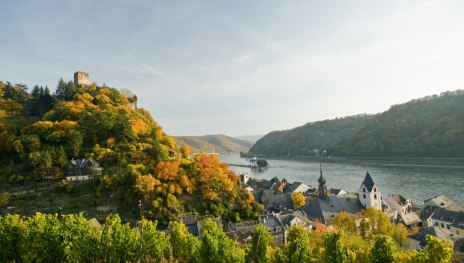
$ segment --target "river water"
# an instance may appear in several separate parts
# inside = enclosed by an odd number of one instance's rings
[[[380,189],[384,197],[390,194],[400,194],[407,197],[411,197],[415,204],[421,204],[423,200],[439,195],[443,195],[447,196],[459,204],[464,205],[464,168],[419,166],[414,166],[362,164],[341,162],[329,162],[323,162],[321,166],[329,188],[341,188],[350,192],[354,192],[358,190],[368,170],[375,183]],[[300,181],[317,188],[320,171],[320,163],[313,160],[291,159],[267,159],[269,167],[260,170],[243,167],[230,166],[230,169],[237,173],[247,172],[253,177],[257,179],[271,179],[276,176],[280,179],[286,178],[289,182]],[[221,161],[226,163],[248,165],[248,160],[239,156],[239,154],[232,153],[220,155]]]

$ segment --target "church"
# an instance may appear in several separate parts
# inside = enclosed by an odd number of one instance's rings
[[[335,194],[331,194],[326,185],[326,180],[322,173],[322,169],[321,168],[319,180],[318,195],[315,199],[304,206],[300,209],[312,220],[316,220],[326,225],[332,225],[335,218],[339,213],[343,211],[353,216],[363,210],[372,207],[382,210],[382,199],[381,192],[378,187],[374,182],[368,171],[357,193],[348,193],[336,195]]]

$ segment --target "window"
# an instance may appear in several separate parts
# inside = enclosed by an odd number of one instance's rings
[[[366,188],[364,186],[363,188],[363,192],[366,192]]]
[[[363,194],[363,198],[366,199],[366,194]]]
[[[374,199],[376,200],[377,199],[377,195],[375,193],[374,195]]]
[[[374,188],[374,192],[376,192],[376,188]]]
[[[444,228],[444,223],[441,223],[441,228]]]
[[[447,225],[447,229],[450,229],[450,225]]]
[[[436,224],[434,225],[439,226],[439,223],[437,222],[434,223]]]

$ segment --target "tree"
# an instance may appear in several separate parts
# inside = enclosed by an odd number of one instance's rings
[[[425,249],[418,254],[415,258],[415,262],[424,263],[446,263],[450,262],[453,255],[453,244],[449,241],[444,239],[440,239],[429,234],[426,238],[427,242]]]
[[[10,194],[7,192],[2,192],[4,193],[0,193],[0,208],[3,208],[7,206],[9,202],[10,198]]]
[[[159,231],[158,232],[156,228],[157,222],[149,221],[145,219],[142,219],[137,227],[138,232],[142,238],[138,241],[140,248],[138,259],[142,262],[161,262],[166,259],[170,258],[172,254],[172,249],[167,237],[164,232]]]
[[[343,235],[343,232],[339,231],[341,232],[334,232],[328,233],[324,235],[324,256],[325,262],[336,263],[341,263],[345,262],[346,256],[346,252],[344,246],[344,245],[341,239]]]
[[[263,262],[270,262],[272,254],[271,255],[272,248],[270,247],[271,243],[271,236],[269,233],[267,228],[260,223],[255,229],[253,234],[251,247],[248,253],[247,258],[247,262],[256,262],[254,263]]]
[[[83,136],[80,132],[75,130],[70,130],[68,136],[68,144],[71,154],[72,157],[77,158],[79,155],[83,141]]]
[[[339,229],[342,230],[346,231],[350,234],[356,235],[357,233],[357,228],[356,224],[352,218],[349,214],[343,211],[342,211],[335,217],[334,222],[334,226]]]
[[[140,195],[146,201],[149,197],[154,191],[156,186],[160,184],[159,180],[155,179],[153,176],[148,174],[149,175],[142,175],[137,177],[135,182],[133,186],[134,191]]]
[[[305,196],[301,193],[299,192],[296,192],[292,193],[292,199],[294,207],[294,209],[299,209],[301,207],[306,204],[306,200]]]
[[[185,262],[192,263],[199,262],[200,257],[199,253],[201,244],[199,239],[195,238],[192,234],[189,233],[185,225],[178,222],[173,221],[169,223],[170,232],[169,233],[169,239],[172,249],[173,254],[177,260],[181,262]]]
[[[382,263],[395,262],[395,259],[394,254],[397,249],[397,247],[393,240],[389,236],[383,235],[375,235],[374,238],[374,243],[372,247],[370,252],[371,262],[376,263]]]
[[[60,168],[64,168],[67,163],[68,162],[66,154],[63,147],[64,146],[60,146],[54,153],[54,163]]]
[[[214,263],[231,262],[229,263],[238,262],[245,262],[244,251],[240,248],[235,245],[233,241],[228,238],[215,222],[210,219],[207,219],[203,228],[202,229],[201,238],[200,258],[201,262],[209,262]]]
[[[312,250],[310,246],[310,240],[308,232],[301,226],[292,226],[289,230],[287,238],[287,242],[285,246],[285,251],[284,253],[289,263],[298,263],[309,262],[313,256]]]

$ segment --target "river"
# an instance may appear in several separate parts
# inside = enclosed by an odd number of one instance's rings
[[[329,188],[341,188],[350,192],[354,192],[358,190],[368,170],[375,183],[380,189],[384,197],[390,194],[400,194],[407,197],[411,197],[415,204],[421,204],[423,200],[436,196],[443,195],[447,196],[459,204],[464,205],[464,168],[454,167],[428,166],[416,166],[361,164],[342,162],[335,162],[332,160],[329,162],[322,162],[322,169]],[[289,182],[300,181],[317,188],[320,171],[318,161],[297,159],[267,159],[269,167],[259,170],[242,167],[230,166],[230,169],[237,173],[247,172],[253,177],[257,179],[271,179],[276,176],[280,179],[286,178]],[[249,162],[235,153],[220,155],[221,161],[226,163],[247,165]]]

